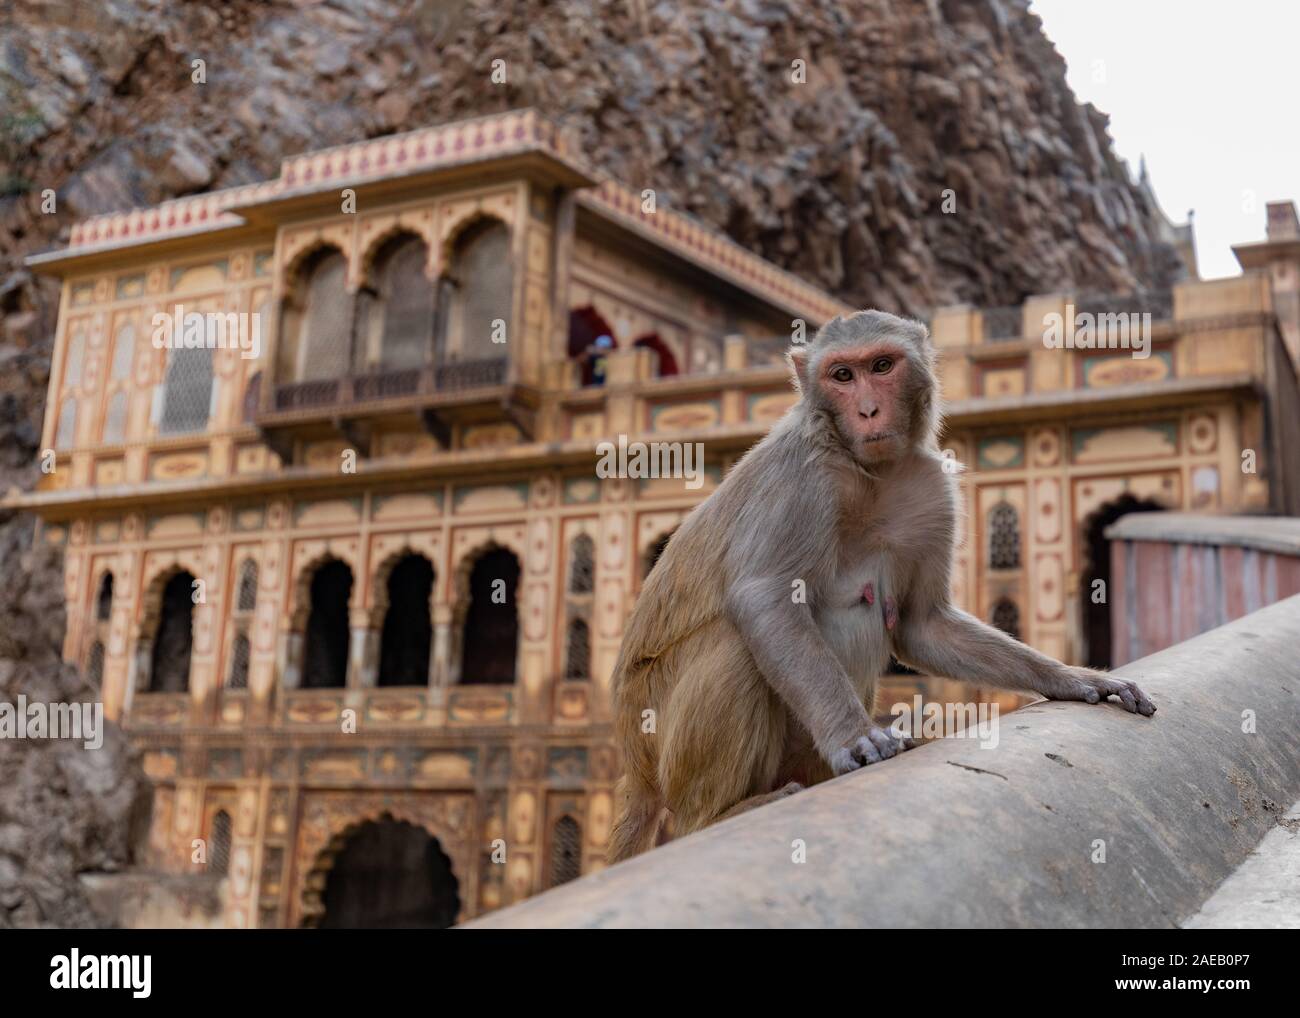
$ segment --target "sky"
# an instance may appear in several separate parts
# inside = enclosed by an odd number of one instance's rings
[[[1240,274],[1231,245],[1264,239],[1266,202],[1289,199],[1300,202],[1300,3],[1293,0],[1032,0],[1031,7],[1068,65],[1067,80],[1078,98],[1109,114],[1114,149],[1136,175],[1142,154],[1161,207],[1177,223],[1193,208],[1199,275],[1206,279]]]

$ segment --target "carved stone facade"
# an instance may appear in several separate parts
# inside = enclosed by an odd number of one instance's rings
[[[780,356],[792,337],[850,309],[674,211],[646,209],[635,194],[589,173],[559,129],[524,111],[288,159],[278,180],[81,224],[71,247],[35,260],[65,281],[44,438],[55,464],[38,491],[10,502],[42,514],[46,540],[65,546],[68,658],[101,675],[103,702],[141,747],[156,792],[150,844],[154,864],[179,874],[223,860],[223,921],[230,926],[317,925],[327,916],[330,875],[360,830],[386,821],[425,832],[449,862],[461,920],[603,865],[619,763],[610,740],[608,683],[628,611],[665,538],[794,399]],[[960,465],[968,518],[953,583],[958,602],[987,619],[1015,619],[1019,638],[1068,661],[1084,657],[1091,518],[1126,496],[1164,507],[1255,510],[1290,499],[1287,463],[1267,440],[1295,385],[1264,274],[1237,280],[1179,285],[1171,314],[1154,323],[1151,358],[1046,349],[1036,337],[1050,297],[1025,305],[1022,336],[985,341],[979,312],[946,308],[931,322],[951,411],[943,445]],[[360,322],[385,320],[380,262],[398,236],[423,244],[419,275],[433,291],[428,357],[411,367],[365,361]],[[182,377],[175,349],[153,342],[158,314],[185,311],[258,315],[261,349],[215,348],[203,369]],[[598,478],[594,442],[615,437],[703,444],[699,485],[676,478]],[[507,270],[490,301],[457,266],[485,222],[505,227]],[[324,250],[342,257],[333,323],[298,281]],[[351,338],[338,372],[320,377],[314,340],[327,328]],[[188,660],[181,693],[156,687],[178,655]],[[484,336],[465,323],[488,307],[499,358]],[[1255,473],[1242,473],[1244,449],[1256,451]],[[899,675],[881,701],[914,684]]]

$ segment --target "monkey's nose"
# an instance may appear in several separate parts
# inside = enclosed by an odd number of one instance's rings
[[[860,406],[859,415],[865,419],[870,419],[876,417],[879,411],[879,406],[874,403],[867,403]]]

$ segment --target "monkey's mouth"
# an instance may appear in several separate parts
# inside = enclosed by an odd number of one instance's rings
[[[897,432],[888,432],[875,435],[863,436],[862,441],[865,443],[874,443],[883,441],[897,437]]]

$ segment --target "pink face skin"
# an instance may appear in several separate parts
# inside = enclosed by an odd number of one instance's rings
[[[902,391],[910,368],[905,350],[895,343],[886,341],[869,347],[828,353],[818,367],[818,384],[826,400],[835,410],[841,433],[856,457],[863,463],[877,463],[899,455],[907,446],[909,422],[900,408]]]

